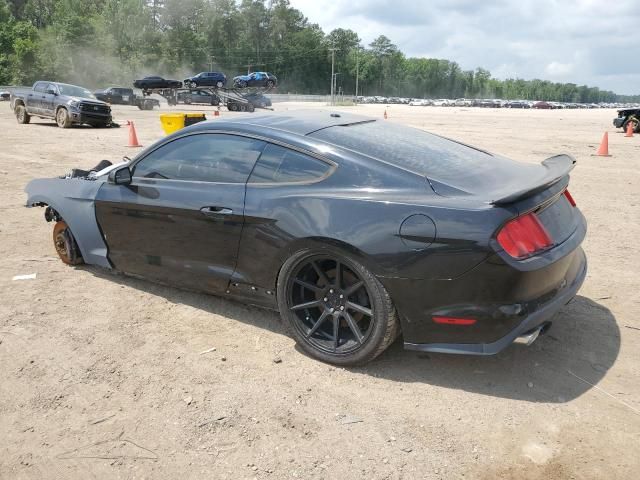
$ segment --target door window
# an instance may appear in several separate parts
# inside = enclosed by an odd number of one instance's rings
[[[139,178],[172,179],[177,180],[215,182],[222,183],[245,183],[257,159],[265,146],[265,142],[258,140],[239,136],[220,134],[196,134],[177,139],[153,151],[134,166],[133,176]]]
[[[47,84],[43,82],[38,82],[34,87],[34,91],[44,93],[46,89],[46,86]]]
[[[249,183],[280,183],[303,182],[313,181],[322,177],[328,173],[331,167],[330,165],[320,160],[293,150],[272,144],[268,144],[256,165],[251,175]]]

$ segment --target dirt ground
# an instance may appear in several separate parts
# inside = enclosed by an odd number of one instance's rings
[[[24,185],[32,178],[60,175],[74,167],[87,168],[106,158],[114,161],[137,152],[126,147],[127,129],[58,128],[44,120],[18,126],[6,102],[0,105],[0,471],[1,479],[116,478],[307,479],[637,479],[640,475],[640,247],[640,136],[626,138],[611,126],[614,110],[539,111],[389,106],[387,121],[410,124],[524,161],[538,162],[556,153],[570,153],[579,160],[571,181],[571,192],[589,221],[589,232],[584,245],[590,263],[587,279],[579,295],[556,316],[552,330],[530,347],[512,346],[496,357],[478,358],[407,352],[398,341],[369,367],[349,369],[334,368],[304,356],[285,333],[277,314],[210,296],[173,289],[88,267],[68,268],[57,259],[42,208],[24,209]],[[140,142],[147,146],[162,136],[157,112],[114,106],[117,121],[135,120]],[[609,132],[611,158],[592,157],[605,130]],[[382,119],[384,106],[344,107]],[[276,104],[276,109],[320,108],[311,104]],[[12,281],[14,275],[37,273],[36,279]]]

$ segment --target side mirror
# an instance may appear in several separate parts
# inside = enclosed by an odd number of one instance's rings
[[[56,91],[53,89],[47,89],[46,92],[47,94],[56,95]]]
[[[119,185],[126,185],[130,184],[132,180],[131,171],[128,166],[123,166],[123,167],[113,170],[109,173],[108,178],[108,182],[112,184]]]

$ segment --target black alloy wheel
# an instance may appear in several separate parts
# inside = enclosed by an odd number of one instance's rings
[[[366,363],[382,353],[397,336],[399,330],[395,310],[385,289],[365,267],[341,254],[335,253],[322,253],[295,255],[284,264],[278,284],[278,303],[281,312],[297,341],[306,352],[320,360],[345,366]]]

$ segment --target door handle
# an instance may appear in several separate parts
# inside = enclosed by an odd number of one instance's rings
[[[201,213],[207,216],[227,215],[231,215],[233,212],[233,210],[225,207],[213,206],[208,206],[206,207],[202,207],[200,210]]]

